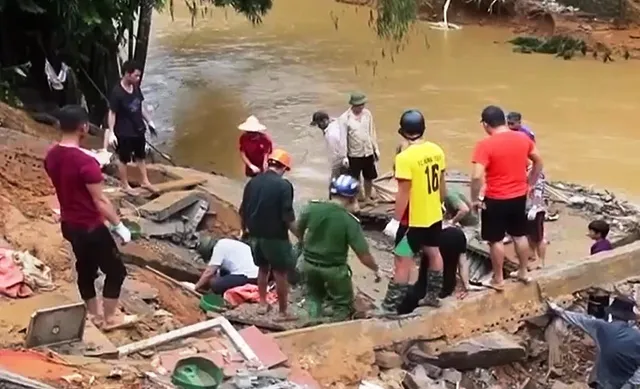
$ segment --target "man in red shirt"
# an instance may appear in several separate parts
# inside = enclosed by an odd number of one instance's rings
[[[90,317],[101,329],[110,330],[134,323],[136,316],[120,316],[117,307],[121,288],[127,273],[116,244],[109,229],[104,223],[105,219],[110,223],[112,231],[119,235],[125,243],[131,240],[131,232],[124,226],[108,198],[103,194],[103,177],[98,162],[79,148],[80,141],[88,132],[88,114],[81,106],[67,106],[61,109],[58,117],[63,134],[61,141],[49,150],[44,161],[44,167],[55,188],[61,211],[61,227],[64,238],[70,242],[76,258],[77,283],[80,295],[86,305]],[[99,268],[105,275],[102,304],[101,308],[96,295],[94,284]]]
[[[534,185],[542,170],[542,160],[534,143],[523,133],[510,130],[506,123],[505,113],[498,106],[488,106],[482,111],[481,120],[484,129],[489,136],[477,143],[472,159],[473,167],[471,187],[471,198],[475,208],[481,209],[481,237],[490,245],[490,254],[494,273],[492,283],[496,289],[502,290],[504,282],[503,274],[504,250],[503,240],[506,232],[512,237],[520,265],[518,273],[518,280],[529,283],[527,268],[530,250],[526,236],[527,228],[526,202],[529,191]],[[534,163],[529,177],[526,176],[528,159]],[[485,187],[484,199],[480,199],[480,191],[484,183]]]
[[[272,141],[266,133],[266,126],[259,122],[257,118],[252,115],[244,122],[237,127],[244,133],[240,136],[239,143],[239,148],[243,162],[245,166],[245,177],[253,177],[260,173],[265,171],[267,167],[267,159],[273,150]]]

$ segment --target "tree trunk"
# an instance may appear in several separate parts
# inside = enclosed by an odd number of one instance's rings
[[[134,59],[137,64],[141,66],[143,75],[145,67],[147,56],[152,19],[153,7],[153,0],[141,0],[136,41]]]

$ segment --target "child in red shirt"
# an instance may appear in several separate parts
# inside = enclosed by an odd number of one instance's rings
[[[272,141],[266,133],[266,126],[260,123],[256,117],[252,115],[244,122],[237,127],[243,132],[239,139],[239,148],[243,162],[245,166],[245,177],[253,177],[266,169],[266,163],[268,155],[272,152],[273,146]]]

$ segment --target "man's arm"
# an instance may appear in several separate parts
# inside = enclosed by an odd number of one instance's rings
[[[369,247],[361,227],[354,217],[353,220],[348,220],[347,237],[349,245],[356,254],[362,264],[374,272],[378,273],[379,268],[370,252]]]
[[[304,239],[304,234],[307,228],[309,219],[309,205],[307,205],[303,210],[300,215],[297,221],[296,226],[296,231],[294,234],[297,238],[298,236],[299,241],[303,241]]]
[[[112,225],[114,226],[118,225],[121,221],[115,209],[110,201],[103,192],[103,185],[101,181],[96,183],[86,184],[86,187],[92,197],[93,201],[101,215]]]
[[[543,161],[535,145],[534,144],[529,154],[529,158],[533,163],[532,169],[529,178],[529,183],[530,187],[534,187],[542,171],[543,167]]]
[[[456,214],[454,216],[451,220],[451,224],[456,224],[460,222],[470,211],[470,209],[466,202],[461,199],[457,193],[454,193],[450,198],[453,206],[456,210]]]
[[[116,114],[118,110],[119,102],[119,97],[115,87],[110,96],[109,101],[109,109],[107,119],[108,128],[105,131],[103,141],[103,148],[107,149],[110,137],[114,132],[115,125],[116,121]]]
[[[474,161],[472,169],[471,181],[470,190],[470,195],[472,204],[475,202],[479,201],[480,192],[484,184],[485,172],[485,166],[482,164]]]
[[[576,326],[586,333],[595,340],[598,329],[605,322],[585,314],[568,311],[549,301],[547,304],[551,311],[567,322]]]
[[[377,133],[373,117],[369,112],[370,118],[370,123],[369,132],[374,152],[376,158],[380,158],[380,154],[379,147],[377,139]]]
[[[210,285],[212,280],[214,279],[218,271],[219,267],[220,266],[215,265],[209,266],[204,270],[196,284],[194,289],[197,291],[204,291],[207,289],[206,286]]]
[[[298,234],[297,227],[295,221],[295,213],[293,207],[294,192],[292,184],[288,181],[285,181],[287,185],[284,186],[284,190],[282,208],[282,216],[284,221],[288,227],[289,231],[299,239],[302,239]]]
[[[467,258],[465,253],[461,253],[459,257],[458,262],[458,269],[459,275],[463,285],[465,291],[469,291],[470,287],[469,278],[469,262]]]
[[[251,179],[245,186],[243,190],[243,194],[242,201],[239,208],[238,212],[240,216],[241,225],[242,233],[244,233],[247,227],[247,217],[248,219],[247,210],[247,204],[250,200],[250,195]]]

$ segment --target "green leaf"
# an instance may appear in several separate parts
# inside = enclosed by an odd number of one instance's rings
[[[41,14],[46,12],[47,11],[43,8],[39,6],[32,0],[18,0],[17,2],[20,9],[23,11],[30,13],[37,14]]]

